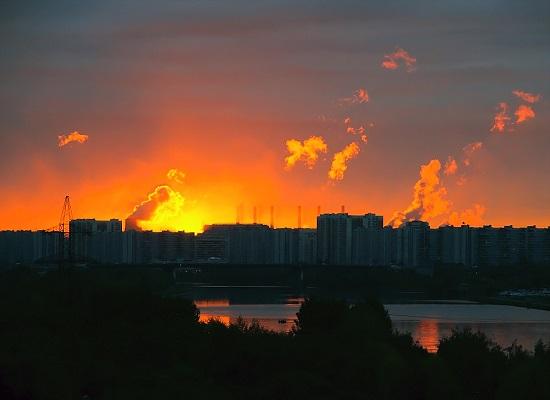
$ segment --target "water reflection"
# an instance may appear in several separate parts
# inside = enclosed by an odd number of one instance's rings
[[[423,320],[419,322],[414,333],[413,334],[413,338],[424,348],[429,352],[433,353],[437,352],[439,341],[440,339],[438,321],[429,319],[427,320]]]
[[[211,307],[228,307],[230,304],[229,299],[199,299],[194,301],[195,306],[200,309]]]
[[[211,321],[212,320],[218,321],[222,323],[227,326],[229,326],[232,321],[229,315],[210,314],[201,312],[199,319],[200,322],[207,323]]]
[[[234,323],[240,318],[249,323],[256,320],[264,328],[278,332],[289,332],[293,327],[297,312],[305,298],[297,296],[291,296],[282,304],[246,304],[234,303],[229,299],[225,298],[221,299],[198,299],[193,301],[200,311],[199,321],[206,323],[212,319],[217,320],[226,325]]]
[[[503,347],[510,346],[514,340],[526,348],[532,350],[537,340],[550,341],[550,312],[508,306],[473,304],[391,304],[385,306],[390,315],[394,328],[400,332],[412,334],[413,339],[430,352],[436,352],[440,340],[452,334],[453,329],[469,329],[483,332],[490,338]],[[304,299],[300,296],[273,297],[271,299],[262,298],[262,303],[254,302],[254,297],[246,295],[241,297],[215,297],[197,296],[195,303],[201,312],[199,321],[206,322],[213,318],[227,325],[235,322],[240,317],[249,322],[256,320],[265,328],[279,332],[288,332],[293,328],[296,315]]]

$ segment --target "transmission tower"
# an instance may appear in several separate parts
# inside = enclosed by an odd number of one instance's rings
[[[72,218],[72,211],[70,203],[70,199],[68,195],[65,198],[59,222],[59,226],[58,230],[63,233],[63,238],[68,239],[69,237],[69,224]]]
[[[58,256],[59,266],[61,270],[65,270],[66,266],[65,264],[70,263],[71,259],[70,229],[70,222],[72,218],[72,211],[70,203],[70,199],[68,195],[65,197],[63,206],[60,217],[59,223],[57,229],[59,233],[59,245]]]

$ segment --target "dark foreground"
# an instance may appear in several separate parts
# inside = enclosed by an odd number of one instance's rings
[[[50,273],[42,277],[29,271],[22,270],[1,274],[0,283],[0,399],[189,399],[212,398],[235,399],[501,399],[550,399],[550,344],[540,343],[529,351],[513,345],[506,349],[499,348],[480,333],[457,332],[441,342],[437,354],[431,355],[414,343],[410,336],[395,333],[381,303],[368,299],[351,307],[342,302],[316,299],[306,301],[300,310],[296,329],[290,334],[276,334],[242,322],[229,326],[213,321],[205,325],[198,322],[198,311],[190,301],[164,297],[155,293],[158,288],[147,276],[138,275],[107,280],[90,272]]]

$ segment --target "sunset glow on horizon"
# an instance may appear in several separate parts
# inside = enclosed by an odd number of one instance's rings
[[[5,26],[1,40],[7,56],[2,59],[2,132],[0,136],[0,229],[46,229],[57,224],[65,194],[70,195],[75,218],[120,219],[139,229],[201,231],[206,224],[236,222],[242,209],[241,224],[254,222],[270,224],[270,207],[274,208],[275,227],[298,227],[297,206],[302,207],[302,227],[315,227],[318,206],[324,212],[375,213],[383,215],[385,225],[420,218],[435,226],[448,223],[550,226],[549,104],[548,45],[538,39],[549,32],[534,6],[523,8],[506,1],[497,12],[489,5],[422,3],[415,19],[407,18],[409,8],[352,3],[311,5],[292,3],[293,15],[285,11],[290,3],[266,2],[251,10],[244,2],[214,6],[167,2],[154,13],[141,1],[128,13],[120,6],[101,1],[64,8],[37,4],[35,10],[14,4],[5,11],[16,18]],[[59,26],[60,13],[68,24]],[[500,41],[509,43],[504,52]]]

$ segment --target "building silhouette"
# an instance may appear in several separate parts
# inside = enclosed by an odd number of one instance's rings
[[[409,221],[396,228],[383,225],[383,217],[374,214],[354,215],[339,213],[318,215],[316,229],[286,228],[275,229],[263,224],[215,224],[206,226],[203,233],[142,231],[134,229],[123,231],[121,220],[76,219],[69,222],[69,238],[65,239],[62,232],[34,231],[0,231],[0,266],[54,262],[59,261],[60,244],[68,240],[70,261],[91,264],[124,264],[205,263],[303,265],[366,266],[400,266],[404,268],[421,269],[440,265],[474,267],[480,266],[533,265],[550,265],[550,229],[533,226],[518,228],[511,226],[497,227],[443,226],[432,228],[424,221]]]

